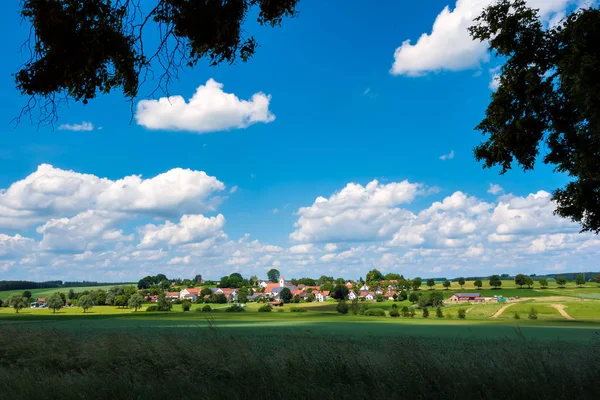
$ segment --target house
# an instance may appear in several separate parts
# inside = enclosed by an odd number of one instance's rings
[[[41,303],[45,304],[45,298],[37,298],[37,300],[35,300],[39,303]]]
[[[165,295],[168,298],[172,300],[175,300],[179,298],[180,296],[180,292],[166,292]]]
[[[328,291],[322,291],[314,293],[315,295],[315,301],[319,302],[323,302],[328,299],[326,298],[328,297],[330,292]]]
[[[310,294],[309,293],[305,291],[301,291],[297,296],[298,297],[301,299],[302,299],[306,300]]]
[[[345,285],[345,287],[349,288],[347,289],[352,289],[353,285],[353,283],[351,282],[346,282]]]
[[[305,286],[303,290],[308,292],[309,290],[313,292],[318,291],[320,290],[320,286]]]
[[[180,293],[179,298],[183,300],[183,299],[187,299],[192,301],[196,301],[200,293],[200,288],[187,288],[180,291]]]
[[[353,300],[357,298],[358,297],[356,293],[352,290],[350,290],[347,296],[348,300]]]
[[[270,282],[264,281],[261,280],[258,284],[258,286],[262,288],[266,288],[269,283]]]
[[[362,291],[361,290],[359,298],[363,298],[366,300],[374,300],[375,298],[375,294],[374,292]]]
[[[382,288],[378,286],[375,291],[376,296],[378,294],[382,294],[382,296],[384,292]]]
[[[256,293],[247,297],[248,301],[252,302],[255,301],[256,301],[260,298],[264,296],[262,293]]]
[[[383,295],[384,297],[385,298],[391,301],[395,300],[394,299],[395,293],[396,295],[395,291],[388,291]]]
[[[151,302],[155,303],[158,302],[158,295],[154,295],[150,296],[146,296],[145,299],[147,302]]]
[[[219,292],[224,295],[228,301],[234,301],[237,299],[238,295],[238,291],[237,289],[225,288],[219,288]]]
[[[486,300],[479,294],[481,293],[454,293],[448,300],[448,302],[454,303],[461,302],[466,302],[470,301],[479,302],[483,302]]]
[[[30,308],[44,308],[46,307],[44,302],[40,302],[36,301],[37,302],[33,302],[30,304]]]
[[[280,288],[279,283],[269,283],[265,286],[264,287],[264,293],[267,295],[272,295],[280,290],[281,286]]]
[[[362,285],[359,290],[362,292],[363,291],[369,291],[369,287],[366,283]]]

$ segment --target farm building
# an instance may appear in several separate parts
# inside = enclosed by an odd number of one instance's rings
[[[480,293],[455,293],[447,300],[450,302],[471,302],[469,301],[478,302],[485,302],[485,298],[480,295]]]
[[[186,299],[196,301],[198,297],[200,292],[200,288],[188,288],[181,290],[181,291],[179,296],[181,300]]]

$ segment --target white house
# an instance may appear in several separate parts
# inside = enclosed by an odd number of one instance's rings
[[[261,280],[258,285],[258,286],[262,288],[266,288],[268,284],[268,282],[263,280]]]
[[[362,291],[367,291],[369,290],[369,286],[365,283],[366,284],[363,284],[359,290]]]
[[[353,300],[357,298],[358,297],[354,291],[352,290],[350,290],[347,297],[348,297],[348,300]]]
[[[184,299],[193,300],[191,301],[196,301],[198,297],[200,292],[200,288],[188,288],[181,290],[179,293],[179,298],[183,300]]]
[[[329,291],[320,291],[322,292],[317,292],[315,295],[315,301],[319,302],[323,302],[328,299],[327,298],[329,294]]]
[[[375,298],[375,297],[374,293],[370,292],[369,292],[364,296],[366,300],[374,300]]]

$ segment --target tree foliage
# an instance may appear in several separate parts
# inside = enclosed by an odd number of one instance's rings
[[[280,25],[284,17],[295,17],[298,0],[237,0],[233,1],[159,0],[144,2],[137,0],[22,0],[21,17],[31,25],[31,34],[27,44],[30,50],[30,58],[15,75],[17,89],[32,99],[24,111],[29,111],[42,99],[43,122],[56,122],[57,98],[69,97],[85,104],[98,95],[118,89],[129,99],[136,97],[140,87],[149,75],[157,80],[157,87],[168,93],[168,87],[183,67],[192,67],[205,57],[212,66],[225,62],[232,64],[237,60],[248,61],[256,51],[258,45],[254,36],[247,36],[242,28],[248,14],[257,8],[257,24],[274,27]],[[150,32],[159,37],[151,42],[147,40]],[[158,76],[153,75],[158,67]]]
[[[514,163],[525,170],[532,170],[541,149],[545,150],[543,162],[554,166],[557,172],[568,174],[571,180],[566,186],[555,190],[552,198],[557,204],[556,214],[579,222],[583,231],[600,232],[600,120],[600,28],[600,10],[596,8],[580,9],[569,14],[561,24],[545,29],[537,11],[527,7],[525,0],[500,0],[484,10],[469,30],[474,39],[488,41],[490,50],[507,60],[501,69],[498,89],[494,92],[485,117],[476,128],[488,136],[487,141],[475,148],[475,159],[483,162],[485,167],[500,166],[502,174],[511,169]]]
[[[493,275],[490,277],[489,284],[490,286],[496,289],[501,287],[502,285],[502,281],[499,275]]]
[[[457,279],[457,283],[461,286],[461,290],[462,289],[466,282],[466,281],[464,277],[460,277]]]
[[[267,272],[267,276],[270,281],[274,283],[278,282],[279,281],[280,273],[277,269],[271,269]]]
[[[411,282],[411,286],[413,290],[419,290],[422,284],[422,279],[419,277],[415,277]]]
[[[449,280],[445,280],[443,283],[443,287],[447,290],[451,287],[451,282]]]
[[[480,289],[483,285],[482,280],[480,279],[476,279],[474,282],[474,286]]]
[[[83,309],[84,313],[89,309],[91,309],[94,305],[94,303],[90,295],[81,295],[77,300],[77,306]]]
[[[54,314],[58,309],[59,309],[64,306],[65,303],[63,299],[60,295],[60,293],[54,293],[46,299],[45,303],[48,308],[52,309]]]
[[[522,288],[522,286],[526,284],[526,276],[523,274],[517,274],[515,277],[515,284]]]
[[[344,285],[340,284],[336,285],[331,295],[332,298],[338,300],[344,300],[347,296],[349,292],[349,289]]]
[[[539,279],[539,281],[540,287],[544,289],[548,287],[548,280],[546,278],[543,278]]]
[[[584,277],[583,274],[578,274],[575,281],[576,285],[581,286],[585,285],[586,282]]]
[[[435,285],[435,280],[433,279],[427,279],[426,285],[427,283],[427,285],[430,289],[431,291]]]
[[[14,294],[10,295],[7,301],[8,301],[8,305],[14,309],[16,313],[17,313],[26,306],[26,301],[24,297],[20,294]]]
[[[375,269],[371,270],[366,274],[366,281],[369,282],[379,281],[384,280],[384,276],[379,270]]]
[[[560,276],[556,278],[556,282],[559,287],[563,288],[565,287],[567,282],[565,278],[562,276]]]
[[[282,288],[279,294],[279,296],[281,300],[284,303],[290,303],[293,297],[293,296],[289,288],[285,287],[283,288]]]
[[[337,312],[341,314],[347,314],[349,311],[349,307],[346,302],[347,301],[343,300],[339,302],[336,307]]]
[[[137,312],[138,309],[141,308],[144,300],[142,296],[141,295],[136,293],[129,298],[128,303],[128,307],[134,309],[134,312]]]

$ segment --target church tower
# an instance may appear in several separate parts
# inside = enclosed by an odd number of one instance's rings
[[[279,283],[280,287],[284,287],[285,283],[284,277],[282,276],[280,276],[279,281]]]

